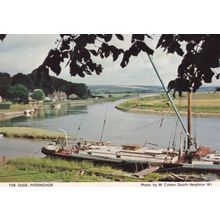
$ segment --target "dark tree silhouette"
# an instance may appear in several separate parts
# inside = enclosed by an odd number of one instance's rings
[[[69,65],[69,71],[72,76],[77,76],[83,77],[86,75],[91,75],[95,72],[98,76],[101,73],[103,68],[101,64],[94,62],[94,57],[98,57],[102,59],[107,58],[111,56],[115,62],[122,54],[121,67],[124,67],[128,65],[131,56],[136,56],[142,51],[152,55],[153,51],[144,41],[146,37],[151,38],[149,35],[145,34],[140,35],[136,34],[132,35],[130,48],[128,50],[124,50],[115,46],[110,44],[110,42],[114,35],[110,34],[83,34],[79,35],[67,34],[61,34],[60,38],[57,42],[57,46],[55,49],[51,49],[42,65],[39,68],[39,72],[43,72],[49,74],[49,69],[58,75],[60,74],[61,70],[61,64],[64,60],[68,60],[66,66]],[[116,38],[120,41],[124,41],[124,36],[120,34],[115,34]]]
[[[94,71],[97,75],[101,73],[103,69],[101,65],[94,62],[92,57],[108,58],[109,56],[113,57],[113,61],[116,61],[121,54],[122,59],[120,63],[122,69],[128,65],[131,56],[138,56],[141,51],[145,52],[150,55],[152,55],[154,51],[145,43],[145,38],[151,38],[151,36],[146,34],[133,34],[131,38],[131,44],[127,51],[110,44],[113,35],[109,34],[85,35],[81,35],[61,34],[57,44],[57,48],[50,51],[43,64],[40,68],[44,68],[49,73],[48,69],[50,69],[57,74],[60,74],[61,70],[60,64],[66,59],[68,59],[67,65],[69,65],[71,75],[74,76],[78,75],[83,78],[86,75],[91,75]],[[177,70],[177,78],[169,83],[169,90],[173,89],[177,91],[181,94],[182,92],[191,90],[194,92],[204,83],[211,83],[214,76],[218,79],[220,74],[214,72],[213,68],[219,67],[220,51],[220,35],[200,34],[201,35],[185,34],[168,34],[166,35],[161,35],[156,48],[162,47],[165,52],[179,55],[183,57],[182,61]],[[120,40],[124,40],[124,36],[119,34],[114,35]]]
[[[219,79],[220,74],[215,72],[214,68],[220,67],[219,58],[220,60],[220,35],[202,34],[195,35],[191,34],[183,34],[173,35],[169,34],[167,35],[162,35],[159,40],[157,46],[162,48],[169,53],[177,53],[178,55],[183,57],[181,64],[178,66],[177,75],[175,82],[171,83],[169,89],[174,89],[180,92],[187,90],[191,90],[194,92],[204,83],[211,83],[214,76]]]
[[[0,40],[3,41],[6,36],[6,34],[0,34]]]
[[[33,88],[33,84],[31,79],[29,75],[26,75],[22,73],[18,73],[14,75],[11,78],[11,85],[21,84],[25,86],[27,88],[29,89],[27,90],[32,90]]]

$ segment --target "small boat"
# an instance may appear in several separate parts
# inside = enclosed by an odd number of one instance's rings
[[[63,148],[56,142],[50,142],[44,146],[41,151],[43,154],[50,155],[58,152]]]
[[[24,111],[24,115],[27,117],[30,117],[34,111],[33,109],[27,109]]]

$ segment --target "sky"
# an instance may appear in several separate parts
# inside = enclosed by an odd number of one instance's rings
[[[26,74],[30,73],[43,62],[49,50],[56,46],[55,42],[59,37],[59,35],[49,34],[20,34],[18,35],[7,35],[4,41],[0,43],[0,72],[6,72],[12,75],[20,72]],[[120,61],[112,62],[112,57],[101,61],[103,67],[103,71],[99,76],[95,74],[91,76],[86,76],[83,78],[77,76],[75,77],[70,76],[68,67],[62,69],[61,73],[58,77],[68,80],[72,82],[85,83],[89,85],[160,85],[160,84],[150,63],[146,54],[142,53],[137,57],[131,57],[128,67],[120,68]],[[161,48],[154,51],[154,62],[166,86],[170,80],[175,78],[177,74],[177,68],[181,61],[181,57],[177,55],[167,55]],[[124,43],[114,38],[111,43],[120,47],[125,48],[129,46],[128,40],[131,35],[126,35]],[[154,40],[147,40],[148,45],[153,49],[154,49],[158,40],[160,35],[153,35]],[[212,85],[220,85],[220,82],[216,81]],[[56,76],[52,71],[50,74]]]

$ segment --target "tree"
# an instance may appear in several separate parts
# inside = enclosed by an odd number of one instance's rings
[[[151,49],[146,43],[146,38],[151,39],[152,37],[146,34],[133,34],[131,37],[131,44],[127,50],[122,49],[110,44],[110,42],[114,35],[110,34],[97,34],[83,35],[61,34],[55,49],[50,50],[44,62],[39,68],[39,71],[43,69],[48,73],[49,69],[59,75],[61,71],[61,67],[60,64],[66,59],[68,59],[67,65],[69,66],[70,73],[73,77],[77,75],[81,77],[94,73],[99,74],[102,72],[102,66],[93,61],[94,56],[102,59],[107,58],[110,56],[113,57],[113,61],[116,61],[121,54],[122,59],[120,64],[122,68],[126,67],[129,64],[130,56],[138,56],[141,51],[145,52],[149,55],[153,55],[154,50]],[[174,89],[180,92],[192,90],[195,92],[204,83],[211,83],[214,76],[219,80],[220,73],[215,73],[212,69],[220,66],[219,62],[220,56],[220,35],[200,34],[201,35],[185,34],[170,34],[166,35],[161,35],[156,48],[162,47],[166,53],[175,53],[183,57],[182,61],[177,70],[177,78],[169,83],[169,90]],[[122,41],[124,40],[124,36],[116,33],[115,37]]]
[[[2,98],[7,98],[8,96],[8,90],[11,84],[11,79],[9,74],[7,73],[0,73],[0,96],[2,96]]]
[[[15,74],[15,75],[11,77],[11,85],[21,84],[28,88],[28,90],[32,90],[33,88],[33,84],[31,78],[29,76],[22,73],[19,73]]]
[[[16,102],[21,103],[21,102],[26,103],[27,103],[28,97],[28,89],[24,86],[20,84],[18,84],[10,87],[8,92],[9,92],[10,97],[12,100],[16,100]]]
[[[60,38],[57,42],[57,46],[55,49],[51,49],[48,54],[42,65],[38,69],[39,75],[43,72],[49,75],[49,69],[59,75],[61,71],[61,63],[68,59],[67,66],[69,66],[69,71],[72,76],[76,76],[85,77],[85,75],[91,75],[95,72],[98,76],[101,73],[103,68],[101,64],[96,63],[94,60],[95,57],[103,59],[111,56],[115,62],[119,57],[123,57],[120,64],[123,69],[129,62],[130,56],[136,56],[142,51],[146,53],[152,55],[154,51],[144,42],[145,38],[152,38],[146,34],[133,34],[131,38],[131,45],[129,49],[125,50],[122,49],[110,44],[112,38],[115,37],[120,41],[124,41],[124,36],[120,34],[80,34],[76,35],[72,34],[61,34]]]
[[[43,90],[39,89],[35,89],[32,94],[31,97],[36,100],[39,101],[44,99],[45,98],[45,94],[44,94]]]
[[[220,66],[219,60],[220,58],[220,35],[204,34],[200,34],[196,35],[192,34],[179,34],[175,35],[171,34],[168,35],[163,35],[161,36],[157,45],[157,49],[159,47],[164,48],[164,51],[170,53],[175,53],[183,57],[182,61],[178,67],[177,72],[177,78],[173,81],[170,82],[169,89],[179,90],[180,95],[182,91],[187,91],[192,90],[194,93],[204,83],[211,83],[214,76],[219,80],[220,73],[217,73],[214,69]]]

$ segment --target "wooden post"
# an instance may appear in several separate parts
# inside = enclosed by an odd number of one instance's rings
[[[188,137],[188,142],[187,147],[189,151],[192,144],[191,142],[192,132],[192,93],[190,90],[188,93],[188,116],[187,118],[188,122],[187,124],[189,136]]]

